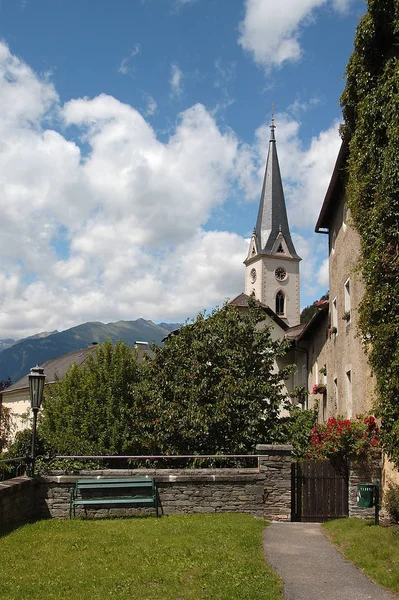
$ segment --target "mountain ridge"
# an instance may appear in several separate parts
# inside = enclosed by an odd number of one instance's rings
[[[136,320],[111,322],[106,324],[98,321],[84,323],[60,332],[42,333],[18,340],[14,344],[0,352],[0,380],[6,380],[9,376],[14,384],[21,378],[28,373],[31,367],[37,364],[42,364],[46,361],[89,346],[94,342],[101,343],[109,339],[114,343],[121,340],[131,346],[137,341],[153,342],[158,345],[162,345],[162,339],[175,329],[179,328],[182,324],[174,323],[168,323],[156,324],[152,321],[141,318]]]

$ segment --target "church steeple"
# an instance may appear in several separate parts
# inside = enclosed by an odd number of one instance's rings
[[[274,116],[272,116],[270,140],[257,220],[252,236],[247,257],[244,262],[246,266],[245,289],[246,294],[254,293],[256,298],[271,308],[291,326],[298,324],[300,311],[299,290],[299,263],[301,259],[296,252],[290,233],[276,145]]]
[[[263,184],[255,232],[259,247],[259,252],[263,254],[271,254],[280,233],[283,237],[290,255],[294,258],[299,258],[296,252],[290,235],[283,189],[276,146],[274,116],[272,120],[268,154]]]

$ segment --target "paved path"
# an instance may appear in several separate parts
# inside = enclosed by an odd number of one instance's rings
[[[398,600],[398,598],[372,582],[366,575],[343,557],[333,546],[321,531],[320,524],[306,523],[274,523],[265,529],[264,546],[268,561],[282,578],[284,582],[284,600]]]

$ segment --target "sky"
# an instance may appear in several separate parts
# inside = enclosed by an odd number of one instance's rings
[[[244,265],[249,239],[256,221],[270,131],[271,108],[274,103],[277,146],[292,237],[301,261],[301,307],[310,304],[328,290],[327,237],[313,232],[339,150],[340,96],[345,83],[344,71],[352,50],[356,26],[366,7],[364,0],[87,0],[0,0],[0,339],[18,339],[42,331],[61,330],[89,321],[148,320],[181,322],[240,294],[244,288]]]

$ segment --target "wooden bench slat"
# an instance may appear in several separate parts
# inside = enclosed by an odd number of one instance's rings
[[[70,519],[72,516],[72,510],[75,517],[75,507],[78,505],[116,505],[143,504],[147,505],[152,504],[155,509],[158,518],[158,501],[154,478],[144,477],[146,478],[104,478],[86,479],[76,480],[74,488],[71,489],[70,506]],[[145,489],[151,488],[152,492],[152,496],[126,496],[111,497],[107,496],[103,497],[78,497],[80,490],[93,490],[128,489],[126,488]]]
[[[120,504],[141,503],[149,503],[154,504],[154,498],[106,498],[108,499],[100,498],[91,498],[89,499],[80,499],[74,500],[74,505],[81,504]]]

